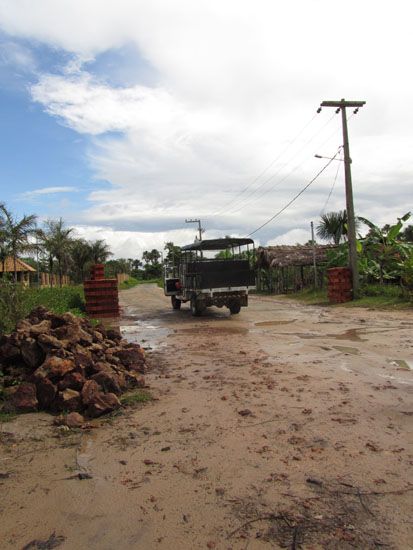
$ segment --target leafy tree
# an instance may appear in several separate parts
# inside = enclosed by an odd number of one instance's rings
[[[78,282],[84,281],[85,276],[85,272],[87,268],[88,264],[90,264],[92,260],[92,252],[90,244],[86,240],[82,239],[74,239],[72,242],[70,252],[72,263],[74,279]]]
[[[330,212],[322,215],[320,223],[316,226],[316,232],[317,236],[326,241],[333,241],[334,244],[338,245],[342,241],[346,240],[347,232],[347,217],[346,210],[335,212]]]
[[[178,259],[180,255],[181,247],[177,246],[172,242],[166,242],[164,248],[166,252],[165,258],[164,259],[164,263],[167,264],[175,264]]]
[[[71,233],[73,232],[73,228],[65,227],[65,223],[61,217],[59,220],[47,220],[45,223],[45,229],[38,232],[38,234],[44,248],[48,252],[50,273],[53,272],[54,259],[56,259],[58,268],[59,286],[62,287],[62,280],[63,272],[66,273],[71,261],[71,248],[72,244]],[[51,280],[51,287],[52,285],[52,278]]]
[[[91,251],[91,258],[94,263],[104,263],[109,257],[113,255],[113,254],[110,250],[109,246],[104,240],[100,239],[101,240],[96,240],[90,243]]]
[[[403,276],[404,263],[409,261],[413,253],[413,247],[407,243],[400,242],[399,236],[404,222],[408,220],[411,216],[410,212],[399,218],[396,224],[386,226],[382,229],[367,219],[361,217],[358,219],[369,227],[369,232],[366,237],[362,242],[362,249],[361,266],[364,273],[383,284],[385,280],[400,280]]]
[[[144,268],[143,278],[146,279],[159,278],[162,274],[162,266],[159,261],[162,255],[157,249],[153,249],[150,251],[143,251],[142,258],[145,263]]]
[[[17,259],[20,254],[33,250],[33,245],[29,239],[35,232],[37,215],[24,215],[20,220],[15,218],[8,208],[4,204],[0,204],[1,229],[2,233],[2,261],[4,267],[6,253],[10,254],[13,260],[14,274],[14,282],[17,282]]]
[[[154,265],[159,263],[159,259],[161,258],[161,254],[157,249],[153,249],[150,251],[144,251],[142,255],[142,258],[145,263],[148,264]]]

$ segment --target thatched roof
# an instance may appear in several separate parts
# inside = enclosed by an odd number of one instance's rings
[[[257,263],[259,267],[267,268],[272,267],[303,266],[309,266],[313,264],[313,247],[310,245],[296,245],[292,246],[286,245],[277,246],[259,247],[257,250]],[[321,263],[326,261],[326,252],[338,248],[334,245],[315,245],[316,257],[316,262]]]
[[[16,261],[16,271],[19,272],[35,272],[36,270],[28,264],[17,258]],[[14,263],[13,258],[9,256],[9,257],[6,258],[4,266],[5,267],[4,271],[6,272],[13,273],[14,271]],[[0,261],[0,273],[3,272],[3,263],[4,262]]]

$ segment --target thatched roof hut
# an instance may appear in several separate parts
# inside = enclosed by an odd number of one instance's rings
[[[30,274],[37,271],[32,267],[20,259],[16,257],[16,263],[17,281],[22,283],[27,286],[30,281]],[[3,276],[3,272],[13,274],[15,269],[13,257],[8,256],[4,262],[0,261],[0,276]]]
[[[296,266],[311,266],[313,263],[313,245],[280,245],[278,246],[259,247],[257,250],[257,264],[260,268]],[[336,249],[337,245],[316,245],[315,248],[317,264],[325,262],[327,258],[327,251]]]

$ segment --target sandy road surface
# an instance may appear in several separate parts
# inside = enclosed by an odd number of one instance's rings
[[[300,548],[401,548],[413,548],[413,436],[413,370],[413,312],[381,312],[356,309],[310,307],[270,297],[252,297],[250,307],[232,318],[226,310],[210,309],[202,318],[193,318],[185,305],[180,312],[172,311],[161,290],[146,284],[121,293],[125,314],[121,322],[125,335],[153,348],[150,360],[153,367],[146,379],[156,400],[109,421],[98,421],[99,429],[63,435],[50,426],[50,415],[28,414],[0,427],[0,548],[22,548],[32,540],[49,541],[49,546],[33,545],[29,548],[51,548],[51,541],[60,541],[63,549],[176,549],[209,548],[223,549]],[[80,480],[74,475],[80,471],[89,473],[93,478]]]

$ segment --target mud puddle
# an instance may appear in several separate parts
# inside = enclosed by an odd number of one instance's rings
[[[399,359],[392,359],[391,361],[390,359],[390,364],[404,370],[413,370],[413,361],[409,360]]]
[[[195,334],[199,334],[201,331],[204,335],[208,334],[213,335],[236,334],[246,334],[249,332],[248,329],[240,327],[211,327],[207,326],[205,327],[201,327],[185,328],[175,329],[175,332],[180,333]]]
[[[124,325],[120,325],[120,330],[123,337],[131,342],[139,343],[144,349],[155,351],[160,349],[166,347],[166,338],[171,332],[169,328],[162,327],[151,321],[136,320],[133,324]],[[131,321],[131,316],[127,319]]]
[[[289,324],[294,322],[298,319],[292,319],[290,320],[283,320],[267,321],[255,323],[255,326],[260,327],[268,327],[282,325]]]

